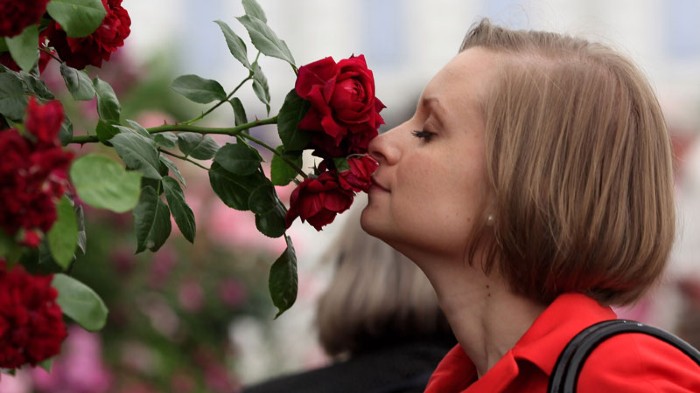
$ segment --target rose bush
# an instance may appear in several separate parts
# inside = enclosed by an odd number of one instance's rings
[[[256,229],[266,236],[285,239],[286,248],[270,267],[269,286],[272,299],[280,314],[292,306],[297,296],[296,254],[287,230],[297,217],[320,230],[351,205],[356,192],[366,191],[377,164],[365,153],[383,120],[379,113],[385,107],[375,95],[374,78],[362,54],[335,62],[331,57],[298,67],[286,43],[274,34],[261,7],[253,0],[241,0],[246,14],[237,18],[247,32],[257,53],[251,60],[246,43],[224,21],[217,21],[233,58],[243,66],[246,77],[228,91],[220,82],[195,75],[183,75],[173,80],[172,89],[194,103],[206,106],[198,117],[147,128],[123,116],[121,104],[111,85],[97,76],[90,77],[82,68],[99,67],[119,48],[130,33],[130,16],[118,0],[58,0],[25,2],[0,0],[0,9],[11,11],[16,20],[0,22],[0,115],[0,199],[0,257],[11,265],[19,264],[56,288],[62,313],[88,330],[99,330],[106,322],[107,308],[94,291],[69,275],[77,254],[83,253],[89,237],[84,228],[83,206],[133,214],[137,253],[147,250],[158,252],[172,232],[172,220],[186,240],[195,242],[196,222],[183,190],[186,183],[174,159],[206,169],[212,189],[227,207],[254,213]],[[94,102],[99,119],[87,133],[76,133],[61,104],[41,76],[48,59],[55,59],[71,99]],[[294,87],[289,91],[277,115],[270,116],[271,100],[268,81],[258,61],[261,55],[277,58],[289,64],[298,77]],[[248,82],[270,117],[249,120],[244,104],[235,94]],[[231,124],[225,127],[200,126],[199,122],[221,106],[230,107]],[[256,127],[276,124],[280,143],[276,148],[252,132]],[[73,154],[63,146],[97,144],[115,154],[87,153],[73,160]],[[282,202],[275,187],[294,186],[288,209]],[[209,134],[228,135],[229,139],[222,147]],[[41,359],[33,355],[24,360],[33,365]],[[313,162],[305,162],[305,152],[311,151]],[[260,151],[268,151],[273,157],[266,161]],[[0,298],[5,294],[9,287],[0,286]],[[46,356],[55,353],[47,343]]]

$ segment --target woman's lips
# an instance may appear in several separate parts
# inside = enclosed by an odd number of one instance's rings
[[[372,185],[370,189],[374,189],[379,190],[385,192],[389,192],[389,189],[383,186],[379,183],[373,177],[372,181]]]

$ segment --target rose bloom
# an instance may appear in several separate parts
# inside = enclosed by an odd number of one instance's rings
[[[371,176],[376,170],[379,167],[377,161],[369,155],[365,155],[360,157],[352,157],[348,159],[348,164],[350,168],[339,173],[339,184],[343,189],[350,190],[357,192],[362,191],[367,192],[372,183]]]
[[[316,229],[320,231],[322,227],[332,222],[337,214],[347,210],[351,205],[355,195],[350,191],[341,188],[335,171],[324,171],[316,178],[311,177],[306,179],[294,189],[290,197],[290,208],[286,215],[286,224],[288,228],[297,217],[301,218],[302,222],[307,221]]]
[[[37,143],[42,146],[57,146],[59,132],[64,118],[64,114],[62,106],[59,101],[50,101],[43,105],[33,98],[28,101],[27,113],[25,124],[27,130],[37,138]]]
[[[385,106],[375,95],[375,87],[373,74],[367,67],[364,56],[360,55],[341,60],[337,64],[330,56],[299,68],[295,89],[297,95],[311,104],[310,108],[297,126],[302,130],[313,132],[311,144],[316,154],[322,157],[339,157],[357,153],[362,154],[366,152],[370,140],[377,135],[377,129],[384,122],[379,113]]]
[[[38,23],[45,11],[49,0],[0,0],[0,15],[3,15],[0,19],[0,36],[8,37],[12,37],[21,33],[27,26]]]
[[[56,302],[57,292],[51,285],[53,275],[35,276],[28,273],[20,266],[8,269],[4,260],[0,260],[0,367],[11,369],[18,368],[27,363],[33,366],[42,361],[56,355],[60,352],[61,344],[66,337],[67,333],[60,306]]]
[[[57,137],[63,118],[63,111],[58,100],[41,106],[33,97],[29,100],[27,116],[25,123],[30,138],[23,137],[15,128],[0,131],[0,156],[4,157],[0,162],[0,198],[3,202],[0,206],[0,228],[13,237],[20,229],[24,229],[24,237],[19,241],[28,246],[37,247],[40,239],[36,231],[47,232],[56,220],[55,201],[62,196],[67,185],[67,172],[73,153],[63,150]]]
[[[103,61],[109,60],[111,54],[124,44],[124,40],[129,36],[131,20],[127,11],[121,6],[122,0],[101,0],[107,12],[101,25],[91,34],[85,37],[77,38],[69,38],[59,24],[54,21],[49,25],[47,33],[50,45],[54,47],[60,58],[64,60],[66,64],[77,69],[82,69],[89,65],[100,67]]]

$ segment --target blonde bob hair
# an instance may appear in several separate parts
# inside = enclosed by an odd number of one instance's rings
[[[477,46],[503,55],[504,66],[482,108],[485,121],[487,169],[493,190],[492,219],[475,228],[472,256],[478,247],[485,245],[483,264],[486,271],[497,270],[515,291],[547,304],[564,291],[585,293],[605,304],[628,304],[638,299],[659,277],[666,263],[674,237],[675,218],[673,192],[672,157],[668,132],[660,106],[646,78],[631,61],[604,45],[553,33],[509,30],[482,20],[465,36],[460,52]]]
[[[355,209],[347,220],[335,244],[328,249],[326,256],[328,260],[335,262],[335,271],[327,290],[318,301],[317,320],[320,344],[330,356],[352,355],[383,346],[401,343],[435,340],[448,342],[452,345],[456,342],[445,317],[439,308],[436,294],[422,271],[409,260],[382,241],[365,233],[360,226],[359,214],[362,209]]]

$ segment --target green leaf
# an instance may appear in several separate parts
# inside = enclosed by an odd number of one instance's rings
[[[333,158],[334,165],[338,172],[349,170],[350,168],[347,157],[335,157],[337,158]]]
[[[68,117],[66,116],[63,121],[61,125],[61,129],[59,131],[59,139],[62,145],[64,146],[68,145],[71,141],[73,137],[73,127],[72,123]]]
[[[20,123],[23,120],[28,100],[27,96],[25,95],[22,81],[15,73],[10,72],[6,73],[0,73],[0,113],[9,119]]]
[[[309,108],[310,104],[298,96],[293,88],[287,95],[278,115],[278,132],[281,140],[287,152],[303,150],[307,148],[310,141],[310,133],[298,129],[298,124],[305,115]]]
[[[0,37],[0,52],[6,52],[9,50],[6,43],[5,38],[6,37]]]
[[[210,135],[191,133],[178,133],[178,146],[181,152],[186,155],[196,159],[203,160],[211,159],[215,155],[219,148],[219,146]]]
[[[47,235],[49,249],[53,258],[62,268],[67,269],[74,258],[76,248],[78,241],[78,223],[72,202],[64,195],[56,206],[57,218]]]
[[[76,279],[62,273],[54,274],[52,285],[58,292],[57,302],[65,315],[72,319],[88,331],[96,331],[103,328],[107,320],[108,310],[101,298],[90,288]]]
[[[43,99],[47,100],[51,100],[55,98],[54,94],[49,90],[44,81],[43,81],[34,75],[33,74],[21,71],[19,74],[20,79],[24,85],[25,90],[31,94]]]
[[[244,66],[249,69],[251,69],[251,65],[247,58],[247,48],[244,42],[225,22],[216,19],[215,23],[217,23],[221,29],[224,35],[226,42],[231,54]]]
[[[187,183],[186,182],[177,166],[170,160],[166,157],[162,155],[160,157],[161,164],[162,162],[177,179],[181,184],[185,185]]]
[[[139,126],[139,127],[135,128],[130,126],[114,125],[114,126],[118,131],[120,133],[132,133],[138,135],[147,139],[152,139],[150,133],[146,130]]]
[[[97,136],[100,141],[104,144],[109,145],[109,140],[116,135],[120,133],[120,131],[117,125],[118,123],[111,121],[106,121],[99,119],[96,125],[95,130]]]
[[[286,230],[286,221],[285,223],[286,210],[279,199],[271,182],[260,186],[251,192],[249,200],[249,206],[251,211],[255,213],[256,225],[258,231],[267,236],[275,238],[282,236]]]
[[[278,201],[274,187],[270,183],[266,184],[262,184],[251,192],[249,199],[249,207],[252,212],[262,214],[274,209]]]
[[[47,11],[52,18],[61,25],[62,29],[66,31],[67,35],[72,38],[80,37],[84,37],[94,32],[101,24],[106,14],[106,11],[101,0],[51,0],[47,6]]]
[[[53,362],[54,358],[48,358],[50,359],[46,359],[38,363],[38,366],[45,370],[47,373],[51,373],[52,365],[53,367]]]
[[[74,208],[77,220],[78,228],[78,239],[77,244],[78,248],[83,255],[86,253],[87,241],[87,237],[85,225],[84,209],[83,209],[82,205],[75,205]]]
[[[192,211],[185,201],[184,194],[179,184],[175,179],[169,177],[165,177],[162,179],[165,192],[165,195],[173,217],[178,227],[185,238],[193,244],[196,231],[196,225],[194,215]]]
[[[262,53],[271,57],[275,57],[288,62],[290,64],[294,66],[295,62],[291,52],[284,41],[278,38],[269,26],[263,21],[254,16],[247,15],[237,18],[244,26],[250,35],[251,41],[256,48]]]
[[[295,251],[289,236],[285,236],[287,247],[277,260],[271,265],[269,280],[269,290],[273,303],[279,310],[275,318],[278,317],[292,306],[296,300],[298,288],[297,264]]]
[[[267,79],[259,65],[256,62],[253,67],[254,68],[253,81],[253,89],[256,95],[263,104],[265,104],[267,111],[268,116],[270,112],[270,96],[269,87]]]
[[[135,121],[130,119],[128,119],[124,121],[128,124],[131,129],[135,131],[139,134],[147,138],[151,138],[152,134],[145,128]]]
[[[262,185],[269,183],[269,181],[262,172],[256,172],[250,175],[239,175],[228,171],[214,161],[209,171],[209,177],[212,188],[217,195],[222,201],[226,205],[237,210],[249,210],[249,204],[250,194],[257,188]]]
[[[177,146],[178,136],[171,132],[163,132],[165,133],[160,133],[153,135],[153,139],[155,143],[159,146],[170,149],[170,148],[174,148]]]
[[[288,184],[298,176],[299,174],[297,170],[291,166],[277,154],[275,154],[272,159],[271,164],[271,180],[273,185],[283,186]],[[280,151],[283,157],[295,164],[297,168],[301,168],[303,164],[303,157],[300,151],[292,153],[284,153],[283,146],[279,146],[276,151]]]
[[[235,144],[226,144],[218,150],[214,158],[214,161],[221,165],[225,169],[230,172],[240,175],[249,175],[254,173],[259,170],[262,158],[258,152],[243,142],[240,142]]]
[[[126,133],[122,132],[109,139],[119,155],[128,167],[132,169],[137,169],[141,171],[145,177],[158,180],[162,178],[159,172],[160,164],[159,153],[155,146],[155,144],[152,140],[135,133]]]
[[[194,102],[202,104],[206,104],[215,101],[223,101],[227,99],[227,95],[222,86],[217,81],[209,79],[205,79],[199,76],[190,74],[181,76],[175,79],[171,86],[173,90]]]
[[[132,210],[137,204],[139,200],[141,173],[133,171],[127,171],[119,164],[110,158],[102,155],[94,154],[89,154],[79,158],[72,163],[70,170],[70,177],[80,199],[92,207],[110,210],[117,213],[121,213]]]
[[[229,101],[234,111],[235,123],[236,126],[247,123],[248,121],[244,106],[241,101],[238,97],[234,97]]]
[[[83,71],[81,71],[66,65],[65,63],[61,63],[60,68],[60,72],[64,80],[65,84],[72,96],[76,100],[90,100],[94,98],[96,94],[95,88],[89,76]]]
[[[22,247],[17,244],[14,238],[8,235],[4,230],[0,229],[0,258],[4,259],[8,262],[12,263],[18,261],[23,251]]]
[[[273,238],[277,238],[285,234],[286,228],[286,210],[282,207],[276,207],[276,208],[265,213],[259,214],[255,214],[256,229],[264,235]]]
[[[168,208],[153,187],[147,186],[142,189],[141,196],[139,203],[134,210],[135,226],[137,241],[137,254],[147,249],[155,252],[162,246],[169,236],[171,231],[170,212]]]
[[[266,16],[261,6],[254,0],[243,0],[242,2],[246,15],[254,17],[264,22],[268,22]]]
[[[119,123],[120,121],[121,106],[113,89],[110,84],[96,77],[93,81],[94,86],[97,96],[97,108],[100,119],[109,122]]]
[[[38,60],[39,56],[38,44],[39,38],[39,32],[38,25],[34,24],[26,27],[19,35],[12,37],[6,37],[6,43],[12,57],[16,64],[25,72],[30,72]]]
[[[54,260],[49,249],[47,241],[42,241],[38,248],[29,249],[25,249],[20,258],[20,263],[32,274],[45,274],[60,273],[66,270]]]

